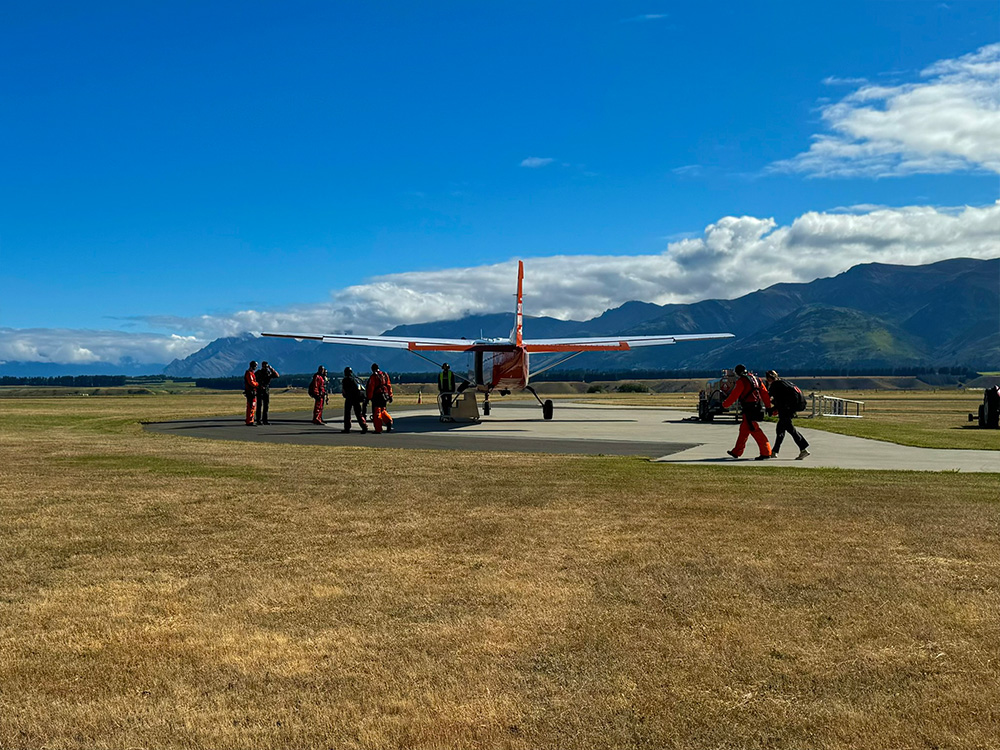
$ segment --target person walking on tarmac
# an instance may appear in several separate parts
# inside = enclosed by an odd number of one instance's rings
[[[317,371],[313,377],[308,390],[309,395],[314,399],[313,417],[312,423],[321,425],[325,424],[322,418],[323,414],[323,409],[326,399],[326,376],[327,372],[324,366],[319,366]]]
[[[444,363],[438,377],[438,388],[440,396],[441,412],[442,416],[450,416],[453,396],[455,392],[455,376],[448,363]]]
[[[244,372],[244,394],[247,402],[246,409],[245,424],[248,426],[255,426],[255,412],[257,396],[258,383],[255,372],[258,363],[250,360],[248,369]]]
[[[766,384],[772,405],[768,411],[769,415],[778,412],[778,422],[776,428],[776,440],[771,452],[772,458],[777,456],[786,432],[790,434],[800,451],[795,460],[801,460],[810,455],[808,448],[809,443],[797,430],[793,424],[792,420],[795,415],[797,402],[796,395],[796,389],[789,383],[779,377],[776,371],[770,369],[765,375]]]
[[[393,397],[392,385],[388,374],[380,370],[377,363],[372,363],[371,368],[372,373],[367,382],[366,393],[371,403],[373,412],[372,419],[374,426],[374,431],[377,435],[382,433],[383,423],[387,432],[393,432],[393,419],[386,409],[387,404],[391,402]]]
[[[363,434],[369,432],[364,411],[365,393],[359,382],[354,375],[351,367],[346,367],[343,372],[342,387],[342,394],[345,400],[344,405],[344,426],[342,432],[347,433],[351,431],[351,412],[353,411]]]
[[[761,453],[755,460],[771,459],[771,450],[769,442],[758,422],[764,418],[764,409],[772,406],[767,389],[758,377],[748,372],[744,365],[740,364],[733,369],[738,379],[730,393],[723,403],[723,407],[729,407],[739,400],[741,404],[743,416],[735,447],[727,453],[734,458],[740,458],[744,450],[748,437],[752,434]]]
[[[269,390],[271,381],[275,378],[279,377],[279,373],[266,361],[262,361],[260,370],[256,373],[257,384],[256,393],[257,397],[256,416],[255,421],[257,425],[265,424],[269,424],[268,418],[269,402]]]

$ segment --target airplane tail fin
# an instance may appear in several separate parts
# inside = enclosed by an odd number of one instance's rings
[[[518,260],[517,298],[514,329],[511,334],[511,341],[517,346],[522,346],[523,314],[523,295],[522,291],[524,271],[523,266],[523,261]]]

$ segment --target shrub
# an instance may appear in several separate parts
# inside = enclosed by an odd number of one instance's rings
[[[649,393],[649,388],[645,384],[639,383],[623,383],[617,387],[617,392],[622,393]]]

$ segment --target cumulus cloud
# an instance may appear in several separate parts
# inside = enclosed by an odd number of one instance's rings
[[[924,81],[893,86],[865,84],[841,100],[821,107],[822,118],[831,132],[815,135],[810,150],[791,159],[774,163],[770,171],[801,173],[818,177],[883,177],[927,173],[943,173],[970,170],[1000,172],[1000,44],[991,44],[962,57],[935,62],[920,73]],[[849,79],[827,78],[826,83],[846,83]]]
[[[174,359],[188,356],[206,345],[209,341],[188,335],[141,334],[112,331],[65,329],[22,329],[0,328],[0,361],[19,361],[67,364],[120,363],[132,361],[143,363],[168,363]]]
[[[525,312],[529,315],[585,320],[632,299],[657,303],[685,303],[714,298],[733,298],[780,282],[806,282],[838,274],[857,264],[871,262],[917,265],[955,257],[1000,258],[1000,202],[984,207],[943,208],[923,206],[896,208],[857,206],[804,214],[785,227],[770,218],[723,216],[700,234],[669,243],[662,253],[637,256],[562,255],[525,260]],[[146,326],[178,332],[175,336],[88,331],[0,330],[0,359],[61,362],[116,361],[125,355],[142,362],[163,362],[192,353],[212,339],[248,331],[379,333],[400,324],[461,318],[467,315],[513,311],[517,259],[486,266],[391,274],[333,292],[328,302],[278,310],[244,310],[221,316],[142,318]]]
[[[527,157],[520,164],[521,167],[530,168],[539,168],[547,166],[555,162],[556,159],[544,157]]]
[[[708,226],[699,236],[679,239],[659,254],[638,256],[560,255],[526,260],[525,309],[528,314],[583,320],[633,299],[663,304],[692,302],[708,298],[732,298],[780,282],[805,282],[842,272],[859,263],[876,262],[916,265],[953,257],[991,258],[1000,256],[1000,205],[946,209],[931,207],[882,208],[810,212],[781,227],[772,218],[725,217]],[[459,318],[471,314],[512,311],[516,274],[516,259],[491,265],[435,271],[401,273],[373,278],[367,283],[335,291],[327,303],[275,311],[241,311],[225,317],[207,316],[191,319],[146,319],[150,322],[197,333],[201,338],[251,331],[327,332],[349,330],[359,333],[378,333],[399,324]]]

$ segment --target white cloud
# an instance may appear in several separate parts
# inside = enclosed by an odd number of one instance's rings
[[[862,78],[846,77],[829,76],[823,80],[822,83],[829,86],[841,86],[845,85],[852,86],[860,86],[868,83],[867,79]]]
[[[1000,202],[984,207],[945,208],[921,206],[897,208],[857,206],[804,214],[785,227],[771,218],[723,216],[698,235],[671,242],[662,253],[638,256],[565,255],[528,259],[525,263],[525,313],[583,321],[632,299],[657,303],[685,303],[714,298],[733,298],[780,282],[806,282],[838,274],[857,264],[871,262],[917,265],[955,257],[1000,258]],[[279,310],[244,310],[221,316],[143,318],[147,326],[179,332],[176,336],[93,331],[0,329],[0,359],[60,362],[117,361],[126,356],[141,362],[165,362],[192,353],[214,338],[250,331],[379,333],[399,324],[459,318],[469,314],[513,311],[516,279],[516,259],[487,266],[394,274],[373,278],[367,283],[333,291],[328,302]]]
[[[664,19],[669,16],[666,14],[643,14],[627,18],[621,19],[620,23],[628,23],[645,22]]]
[[[864,85],[840,101],[821,107],[822,117],[831,132],[815,135],[809,151],[773,165],[770,171],[803,173],[819,177],[881,177],[977,170],[1000,172],[1000,44],[991,44],[960,58],[938,61],[921,72],[924,82],[892,86]],[[843,83],[850,79],[827,78],[827,83]]]
[[[702,165],[696,164],[691,164],[671,169],[672,173],[682,177],[699,178],[705,173],[705,169]]]
[[[521,167],[530,168],[539,168],[547,166],[555,162],[556,159],[544,157],[527,157],[520,164]]]
[[[70,329],[22,329],[0,328],[0,361],[23,361],[68,364],[90,364],[100,362],[118,364],[127,361],[146,363],[168,363],[176,358],[183,358],[205,346],[210,341],[191,336]]]

